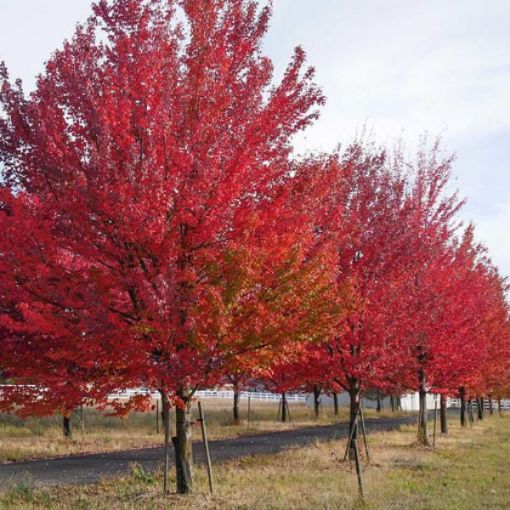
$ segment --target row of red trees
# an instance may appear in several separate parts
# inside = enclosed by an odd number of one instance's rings
[[[184,493],[192,490],[191,407],[194,391],[230,378],[240,384],[247,378],[266,378],[281,392],[306,386],[350,393],[352,421],[356,415],[361,390],[371,387],[391,394],[419,390],[423,406],[427,392],[504,395],[510,381],[510,327],[505,283],[473,237],[472,226],[462,230],[456,216],[462,204],[450,190],[451,158],[442,158],[437,144],[423,148],[411,162],[401,148],[389,151],[360,140],[335,153],[300,159],[292,155],[292,137],[316,119],[323,97],[298,47],[279,84],[273,85],[271,61],[260,52],[271,11],[254,0],[103,0],[94,5],[94,13],[50,59],[33,92],[25,96],[20,82],[11,83],[4,65],[0,69],[0,163],[3,167],[0,194],[0,367],[14,385],[3,390],[0,408],[24,414],[67,413],[84,403],[106,406],[109,393],[129,387],[143,387],[160,392],[163,402],[166,442],[169,436],[169,407],[176,407],[176,447],[183,462],[177,473],[177,490]],[[125,404],[115,404],[119,413],[149,405],[142,395]],[[419,436],[426,442],[426,412],[422,412]]]
[[[340,390],[348,392],[351,398],[351,426],[355,420],[361,392],[367,389],[375,389],[382,393],[399,395],[412,390],[420,393],[419,439],[428,444],[426,393],[443,394],[442,404],[444,412],[446,395],[461,396],[464,411],[466,396],[493,398],[508,394],[510,378],[510,326],[508,305],[506,301],[507,284],[489,260],[483,247],[475,242],[471,224],[463,230],[456,216],[462,204],[448,189],[452,158],[440,158],[438,144],[420,152],[413,162],[406,162],[399,151],[391,157],[383,149],[379,151],[354,143],[337,160],[344,173],[344,190],[333,192],[331,198],[340,204],[334,225],[341,225],[343,230],[334,242],[337,257],[332,261],[331,274],[336,274],[344,292],[333,334],[318,341],[306,344],[295,360],[279,362],[271,366],[269,386],[281,392],[306,388],[317,396],[322,391],[334,393]],[[335,296],[341,296],[340,287],[336,287]],[[322,214],[317,207],[312,215]],[[324,224],[318,218],[313,224]]]

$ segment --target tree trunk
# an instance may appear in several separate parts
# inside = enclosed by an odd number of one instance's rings
[[[390,403],[391,411],[394,412],[395,412],[396,408],[395,399],[395,397],[392,393],[390,396]]]
[[[441,393],[440,398],[440,423],[441,433],[443,434],[447,434],[448,432],[447,417],[447,399],[445,395]]]
[[[490,416],[492,416],[494,415],[494,411],[493,402],[492,396],[489,396],[489,410]]]
[[[338,395],[336,392],[334,393],[333,394],[334,412],[335,416],[338,416],[339,412],[339,404],[338,399]]]
[[[235,425],[239,425],[240,423],[240,393],[238,384],[234,384],[233,410],[233,424]]]
[[[71,421],[71,413],[66,412],[63,416],[63,422],[62,420],[63,426],[63,434],[65,438],[71,438],[72,436]]]
[[[427,398],[426,379],[424,371],[421,367],[418,372],[419,388],[419,411],[418,434],[418,441],[425,446],[429,446],[428,433],[427,426],[428,422],[427,409],[427,405],[426,396]]]
[[[498,412],[499,416],[502,416],[502,410],[501,397],[498,397]]]
[[[349,393],[350,397],[350,410],[349,431],[349,435],[351,439],[349,446],[349,459],[355,459],[357,449],[358,423],[358,416],[360,400],[360,391],[357,382],[351,386]]]
[[[396,405],[397,411],[402,411],[402,408],[401,397],[399,394],[396,398]]]
[[[483,397],[476,399],[477,404],[478,418],[479,420],[483,420],[484,418],[484,401]]]
[[[466,427],[467,423],[466,422],[466,407],[465,388],[460,386],[459,391],[459,396],[461,404],[460,411],[460,423],[462,427]]]
[[[315,385],[313,389],[314,401],[314,415],[315,419],[319,419],[320,409],[320,398],[321,390],[320,386],[316,385]]]
[[[192,444],[192,434],[191,399],[189,392],[185,390],[180,392],[179,397],[184,404],[184,407],[180,406],[176,406],[176,437],[172,438],[175,450],[176,462],[176,483],[177,493],[182,494],[187,494],[192,493],[193,487],[193,467]]]
[[[377,405],[376,410],[379,414],[380,413],[382,408],[381,401],[381,397],[380,392],[381,391],[377,390]]]
[[[161,400],[161,408],[162,406],[161,415],[163,424],[164,436],[164,452],[163,487],[163,494],[167,496],[168,492],[169,460],[170,426],[170,416],[169,401],[165,391],[160,390]]]
[[[287,405],[286,394],[285,392],[282,392],[281,397],[281,421],[284,422],[284,423],[288,421]]]

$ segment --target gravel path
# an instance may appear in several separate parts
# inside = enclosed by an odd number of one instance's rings
[[[147,470],[154,470],[162,464],[163,447],[74,456],[52,459],[31,461],[0,465],[0,488],[25,477],[39,485],[50,486],[55,485],[93,483],[99,481],[102,477],[123,475],[129,472],[130,464],[137,462]],[[336,425],[308,427],[294,430],[267,433],[224,440],[210,441],[210,450],[213,463],[254,455],[273,454],[292,447],[302,447],[318,441],[324,442],[347,435],[348,423],[341,423]],[[396,429],[401,425],[415,422],[416,416],[371,419],[365,420],[368,432]],[[200,441],[192,446],[196,462],[204,463],[203,446]],[[170,458],[173,462],[173,451]]]

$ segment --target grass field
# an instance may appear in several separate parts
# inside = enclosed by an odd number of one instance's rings
[[[160,446],[163,440],[161,425],[159,435],[156,428],[156,412],[142,413],[133,413],[126,418],[107,417],[90,408],[84,410],[83,433],[80,420],[81,416],[78,411],[73,417],[73,439],[63,439],[61,420],[60,416],[22,419],[11,415],[0,414],[0,462],[8,462],[83,453],[111,451],[123,449]],[[309,425],[334,423],[335,421],[347,419],[347,409],[342,407],[340,417],[335,417],[332,410],[325,408],[317,421],[313,416],[311,409],[302,404],[290,404],[291,423],[277,423],[278,404],[252,401],[250,426],[246,423],[247,401],[241,400],[241,411],[245,421],[239,426],[232,426],[231,409],[232,403],[228,400],[205,399],[202,404],[205,410],[209,436],[213,439],[225,438],[273,430],[281,430]],[[195,438],[200,440],[200,429],[196,428]],[[376,416],[375,412],[367,410],[367,416]],[[384,411],[380,416],[392,414]],[[197,414],[196,404],[193,412]]]
[[[27,479],[0,495],[0,508],[7,509],[139,509],[266,509],[443,509],[510,509],[510,416],[502,418],[494,416],[463,430],[452,419],[449,437],[438,437],[436,449],[416,446],[414,427],[405,427],[400,431],[376,433],[369,437],[372,463],[364,468],[365,502],[358,500],[356,479],[352,464],[341,462],[344,442],[331,442],[289,451],[276,455],[247,458],[215,466],[217,493],[213,496],[207,494],[207,478],[203,468],[197,468],[196,494],[186,497],[172,495],[166,498],[160,496],[161,474],[151,475],[134,466],[131,475],[119,480],[104,481],[97,485],[48,489],[34,489]]]

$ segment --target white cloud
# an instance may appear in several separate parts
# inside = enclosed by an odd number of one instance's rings
[[[387,142],[403,135],[412,146],[424,131],[442,135],[448,149],[458,154],[455,170],[461,194],[470,199],[462,216],[478,225],[479,238],[487,244],[495,262],[510,276],[510,243],[508,238],[510,197],[510,53],[510,2],[503,0],[487,2],[476,0],[418,0],[411,2],[400,0],[377,0],[352,2],[347,0],[276,0],[273,26],[265,48],[275,57],[280,72],[295,43],[302,43],[317,71],[317,82],[323,86],[328,102],[319,122],[295,142],[301,150],[317,148],[327,150],[348,139],[365,124],[375,132],[379,140]]]
[[[510,204],[506,203],[497,205],[497,212],[489,217],[479,220],[476,227],[477,236],[483,243],[490,247],[490,255],[492,260],[498,267],[503,269],[508,276],[509,273],[508,268],[510,268]]]

